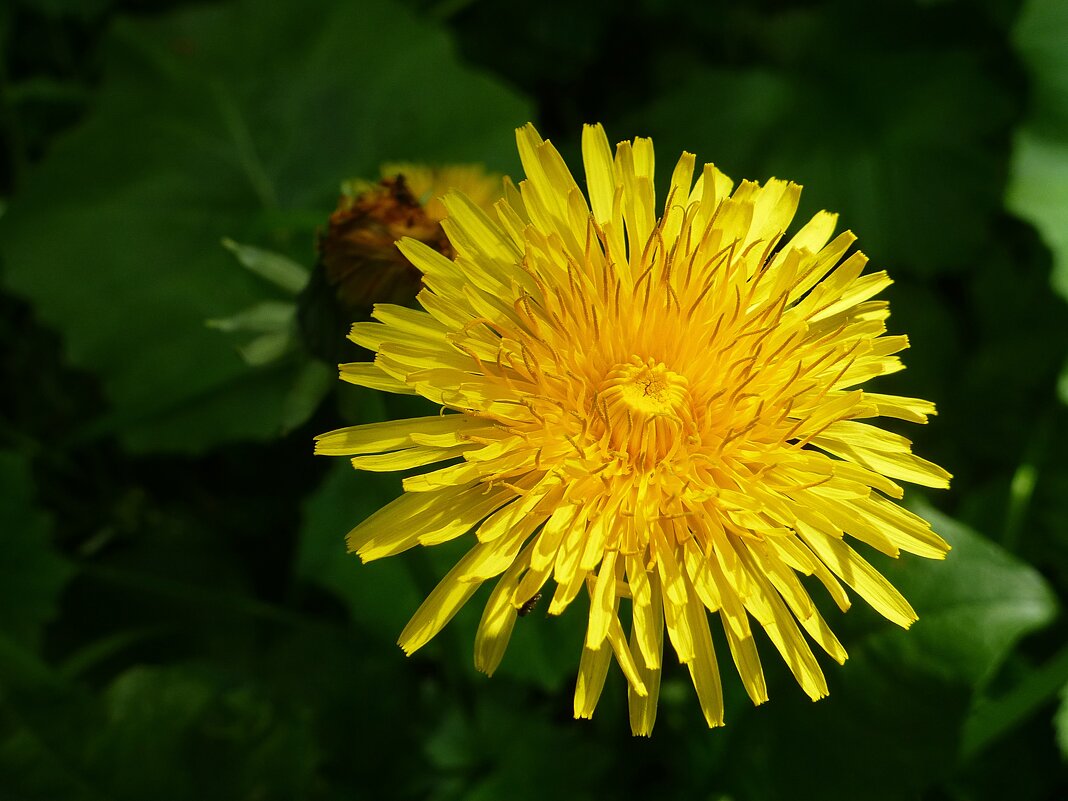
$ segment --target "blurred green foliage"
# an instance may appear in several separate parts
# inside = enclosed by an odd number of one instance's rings
[[[284,363],[252,371],[203,322],[272,296],[267,286],[233,268],[219,243],[224,236],[262,240],[308,260],[314,232],[346,176],[375,173],[381,161],[408,158],[499,161],[513,127],[531,114],[528,105],[493,82],[455,63],[444,35],[388,3],[325,3],[216,5],[143,21],[117,19],[98,48],[104,69],[98,92],[84,122],[59,139],[2,221],[8,286],[34,301],[37,314],[64,335],[70,362],[98,374],[115,414],[100,425],[134,450],[198,451],[227,440],[277,435],[294,371]],[[407,55],[398,65],[396,41],[402,36]]]
[[[0,797],[23,799],[588,799],[638,796],[726,799],[1047,800],[1068,798],[1068,627],[1060,610],[1068,593],[1068,283],[1068,6],[1058,0],[799,0],[693,3],[682,0],[517,4],[464,0],[362,0],[358,4],[16,0],[0,9],[0,286]],[[226,334],[205,325],[257,307],[286,324],[293,293],[242,270],[220,243],[225,236],[313,267],[315,239],[345,178],[375,176],[382,160],[479,161],[515,175],[512,127],[533,118],[578,169],[580,123],[603,121],[611,137],[654,136],[664,177],[683,148],[738,178],[788,177],[806,184],[802,210],[836,209],[876,265],[891,272],[892,329],[911,335],[907,372],[884,380],[882,389],[937,400],[941,416],[908,436],[956,475],[952,492],[909,499],[955,547],[945,563],[873,558],[920,612],[911,632],[896,631],[863,606],[827,616],[851,654],[845,667],[827,666],[831,697],[811,705],[776,659],[766,659],[771,702],[753,709],[735,677],[725,676],[727,728],[706,731],[683,669],[667,666],[654,738],[628,736],[623,679],[613,672],[594,721],[572,721],[570,692],[582,635],[581,607],[558,621],[538,610],[521,620],[499,673],[488,680],[470,666],[481,593],[431,645],[409,660],[392,644],[408,616],[453,560],[462,542],[365,566],[344,552],[345,531],[400,491],[397,478],[362,474],[310,457],[312,434],[351,423],[427,412],[420,402],[339,386],[322,396],[327,367],[290,337],[277,358],[249,364]]]
[[[1030,3],[1021,15],[1014,32],[1015,45],[1031,75],[1033,83],[1031,108],[1026,120],[1016,132],[1011,166],[1012,180],[1007,192],[1008,206],[1021,216],[1031,221],[1042,234],[1054,257],[1053,283],[1062,296],[1068,297],[1068,234],[1064,222],[1068,214],[1068,50],[1065,46],[1064,32],[1068,26],[1068,6],[1055,0]]]
[[[70,573],[70,566],[51,546],[51,518],[34,505],[32,480],[26,459],[16,452],[0,451],[0,531],[5,532],[0,542],[0,628],[17,641],[33,647],[38,646],[41,628],[55,615],[58,597]]]

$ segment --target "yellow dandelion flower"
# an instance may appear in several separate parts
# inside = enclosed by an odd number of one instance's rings
[[[428,597],[399,637],[407,654],[429,641],[484,582],[497,578],[476,636],[475,663],[488,674],[498,666],[519,613],[553,580],[549,614],[559,615],[584,588],[590,611],[574,697],[575,717],[592,716],[613,656],[628,681],[632,731],[648,735],[655,720],[665,637],[690,673],[708,726],[723,724],[722,690],[707,613],[718,614],[734,664],[754,704],[768,700],[755,634],[762,630],[811,699],[828,694],[810,640],[841,664],[847,654],[817,610],[799,576],[813,576],[844,612],[850,603],[844,584],[890,620],[906,628],[917,618],[909,604],[853,547],[857,541],[895,557],[902,551],[937,560],[949,549],[924,520],[898,506],[902,481],[947,488],[949,473],[911,453],[909,440],[862,421],[882,416],[922,423],[936,410],[928,401],[859,390],[867,380],[899,370],[906,337],[885,335],[888,303],[871,299],[891,282],[884,271],[861,275],[866,262],[849,231],[833,236],[837,215],[821,212],[784,241],[801,189],[783,180],[733,183],[709,163],[694,178],[695,156],[685,152],[674,168],[661,216],[654,205],[654,155],[651,140],[637,138],[612,150],[601,126],[586,126],[582,142],[588,201],[555,148],[528,125],[516,134],[526,180],[507,189],[491,217],[460,192],[446,195],[443,225],[456,253],[453,260],[413,239],[400,247],[423,274],[422,311],[379,304],[372,322],[355,324],[350,339],[378,353],[373,363],[341,365],[342,378],[367,387],[420,395],[442,406],[442,415],[347,428],[318,437],[317,453],[350,456],[359,470],[391,471],[449,462],[438,469],[404,479],[405,494],[354,528],[348,546],[366,561],[470,535],[473,545]]]

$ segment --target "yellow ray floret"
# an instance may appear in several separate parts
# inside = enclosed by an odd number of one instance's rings
[[[491,215],[458,191],[443,199],[453,260],[413,239],[401,243],[402,252],[424,274],[419,311],[380,304],[373,323],[356,324],[350,338],[377,353],[373,363],[341,365],[342,379],[369,388],[420,394],[443,407],[441,416],[344,428],[317,438],[317,453],[350,456],[358,470],[397,470],[436,465],[404,480],[405,494],[354,528],[348,546],[366,561],[465,536],[473,546],[417,611],[399,639],[408,654],[432,638],[484,582],[496,579],[476,637],[475,664],[489,674],[499,666],[520,611],[554,583],[547,612],[560,615],[582,590],[589,595],[589,616],[574,699],[576,717],[592,716],[613,659],[627,677],[632,731],[649,735],[654,725],[665,641],[689,671],[707,723],[723,725],[723,697],[708,615],[716,612],[733,662],[754,704],[769,697],[756,640],[766,636],[810,698],[824,697],[828,688],[811,642],[840,664],[848,656],[813,603],[799,576],[812,576],[844,612],[850,588],[887,619],[907,628],[917,616],[906,600],[855,549],[858,542],[897,558],[901,551],[938,560],[949,548],[924,520],[898,506],[902,482],[947,488],[950,474],[912,453],[910,441],[871,424],[878,416],[922,423],[936,411],[928,401],[866,392],[862,384],[900,369],[907,338],[886,335],[887,303],[872,299],[891,282],[884,272],[869,273],[849,231],[835,236],[836,216],[822,211],[787,239],[801,187],[782,180],[734,182],[685,152],[674,168],[664,208],[655,206],[653,143],[640,137],[611,149],[600,125],[583,129],[584,193],[555,148],[528,125],[516,133],[526,180],[507,189]]]

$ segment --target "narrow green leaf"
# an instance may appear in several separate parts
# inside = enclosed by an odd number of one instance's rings
[[[314,412],[336,381],[336,369],[319,362],[313,361],[306,363],[297,377],[286,398],[282,422],[282,434],[287,433],[304,423]]]
[[[243,332],[277,332],[292,325],[295,319],[296,309],[295,304],[276,301],[264,301],[226,318],[211,319],[205,322],[209,327],[226,333]]]
[[[50,542],[52,522],[49,516],[34,506],[32,480],[28,463],[17,453],[0,451],[0,629],[24,644],[35,647],[42,628],[55,614],[60,593],[72,573],[72,566],[54,550]]]
[[[306,285],[310,274],[309,270],[281,254],[253,246],[238,243],[231,239],[225,237],[222,241],[223,245],[235,255],[242,265],[255,274],[294,295],[298,294]]]
[[[250,366],[257,367],[264,366],[281,359],[294,343],[291,331],[278,331],[260,335],[248,343],[239,346],[238,350],[242,357]]]

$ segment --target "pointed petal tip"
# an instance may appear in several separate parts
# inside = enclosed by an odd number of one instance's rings
[[[544,141],[533,122],[529,121],[522,126],[516,128],[516,140],[521,149],[525,145],[532,147],[536,147]]]
[[[406,656],[411,656],[433,638],[433,635],[428,637],[425,632],[413,627],[411,620],[405,627],[398,638],[397,644],[404,652]]]
[[[891,620],[905,630],[909,630],[919,619],[917,615],[913,611],[911,618],[904,618]]]
[[[369,542],[363,542],[357,546],[351,534],[346,538],[347,552],[357,556],[363,565],[376,560],[382,558],[383,554],[375,551],[375,544],[373,541]]]

